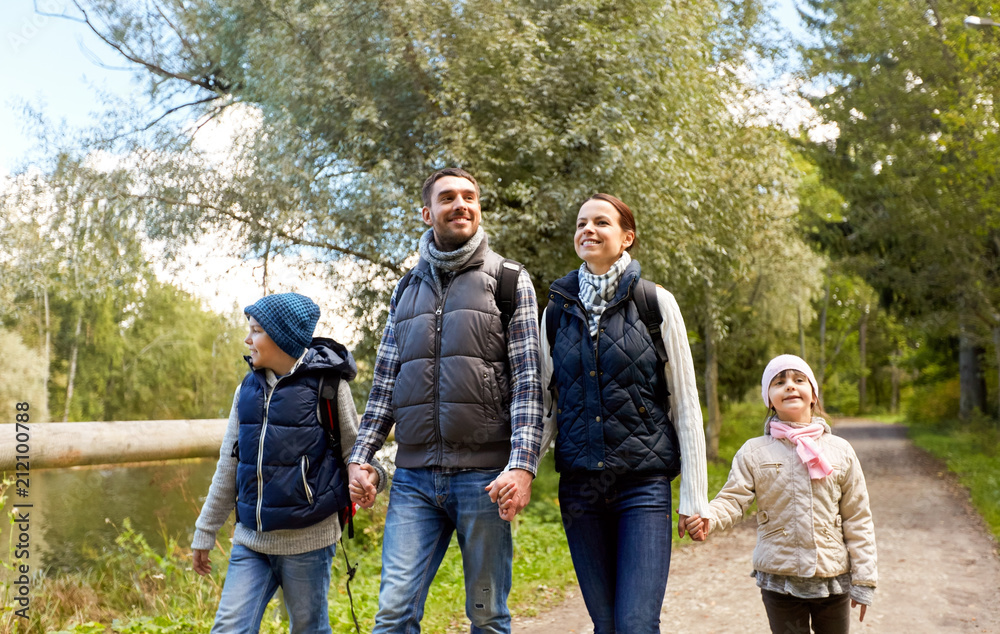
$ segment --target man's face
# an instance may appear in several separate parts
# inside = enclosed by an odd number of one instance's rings
[[[479,198],[475,185],[467,179],[454,176],[445,176],[434,182],[429,206],[422,209],[422,220],[432,228],[437,248],[445,252],[455,250],[464,244],[477,232],[481,219],[481,214]]]

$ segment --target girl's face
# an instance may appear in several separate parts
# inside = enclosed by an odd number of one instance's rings
[[[633,231],[623,229],[620,224],[620,214],[611,203],[601,200],[588,200],[581,208],[578,215],[574,242],[577,255],[586,262],[591,273],[598,275],[605,274],[617,260],[625,249],[632,244],[635,236]]]
[[[803,373],[793,370],[787,370],[780,373],[772,379],[768,391],[768,398],[782,421],[808,423],[812,421],[812,406],[816,401],[809,379]]]

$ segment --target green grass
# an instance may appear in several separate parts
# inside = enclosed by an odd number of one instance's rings
[[[957,474],[961,484],[968,489],[974,506],[986,521],[995,537],[1000,538],[1000,434],[996,429],[980,425],[964,428],[955,422],[935,425],[911,424],[910,435],[915,444],[945,462],[949,470]]]
[[[0,611],[0,633],[48,632],[93,633],[161,633],[202,632],[210,630],[220,595],[228,558],[230,525],[220,530],[220,547],[212,551],[213,573],[201,578],[191,570],[190,549],[173,539],[162,537],[157,548],[127,523],[120,530],[115,546],[91,555],[95,563],[86,571],[37,579],[32,589],[31,621],[16,620],[7,607]],[[532,616],[563,600],[567,588],[577,585],[561,521],[558,500],[558,476],[551,451],[542,462],[533,486],[531,503],[514,524],[514,572],[509,604],[514,615]],[[371,631],[378,602],[381,542],[388,495],[382,495],[373,509],[360,511],[355,519],[355,540],[345,540],[350,561],[359,568],[350,588],[361,631]],[[423,623],[424,632],[460,632],[469,629],[464,610],[465,593],[459,548],[454,539],[429,592]],[[736,405],[726,413],[720,445],[720,459],[709,464],[709,496],[713,496],[725,483],[733,456],[747,438],[761,434],[764,415],[760,406]],[[342,550],[338,544],[330,595],[330,615],[334,632],[353,631]],[[260,630],[266,634],[288,631],[280,599],[276,598],[269,607]],[[11,590],[0,584],[0,595]],[[679,495],[675,481],[675,506]],[[686,539],[676,545],[691,543]]]

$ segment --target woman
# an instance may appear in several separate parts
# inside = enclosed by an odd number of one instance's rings
[[[683,319],[672,295],[661,287],[654,288],[668,364],[659,363],[652,337],[635,302],[641,268],[629,253],[636,243],[636,224],[631,210],[617,197],[596,193],[579,208],[574,244],[583,265],[551,285],[549,306],[542,321],[541,379],[551,387],[544,406],[548,414],[543,447],[548,447],[555,432],[560,505],[566,534],[582,593],[597,633],[659,632],[659,616],[667,582],[671,548],[671,479],[682,474],[678,531],[683,538],[686,517],[708,510],[703,426],[692,360]]]

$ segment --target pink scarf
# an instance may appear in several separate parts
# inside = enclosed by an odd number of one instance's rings
[[[801,427],[794,427],[772,419],[769,427],[772,437],[779,439],[788,439],[796,445],[796,451],[800,459],[808,468],[810,479],[820,479],[831,474],[833,469],[823,454],[822,449],[816,441],[825,433],[825,426],[820,423],[814,423]]]

